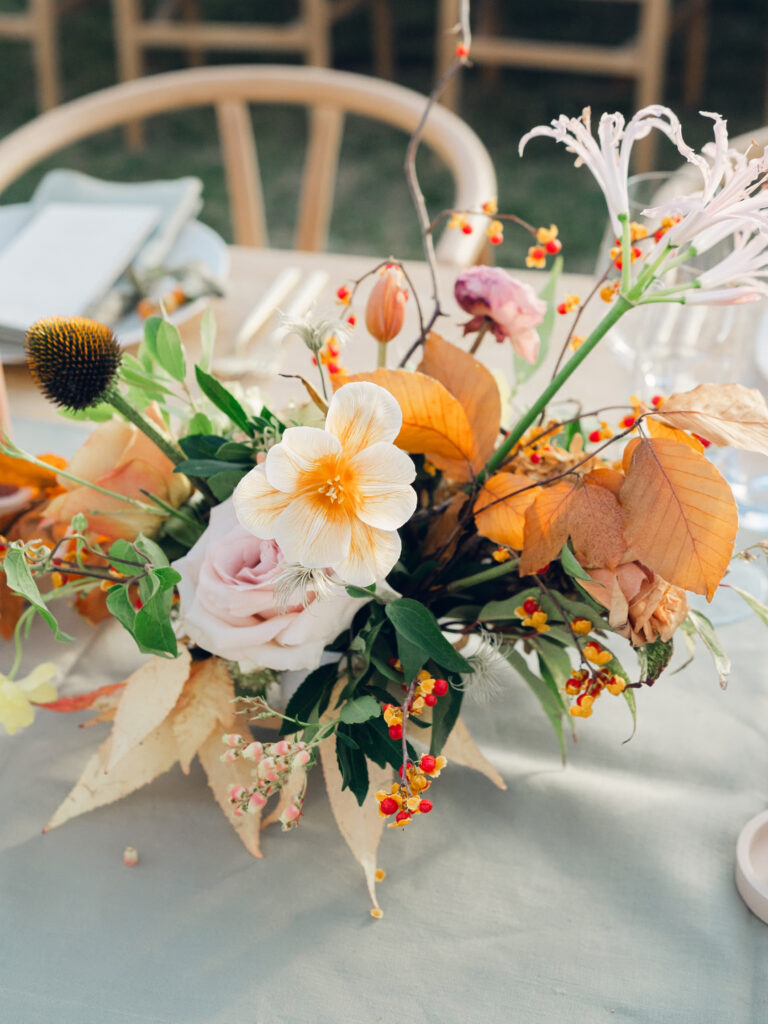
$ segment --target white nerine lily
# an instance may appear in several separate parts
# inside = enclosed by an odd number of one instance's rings
[[[613,229],[617,235],[621,235],[620,215],[630,215],[627,183],[631,153],[634,143],[648,135],[653,128],[657,128],[669,137],[679,148],[684,145],[680,122],[671,110],[661,105],[651,105],[640,110],[627,123],[621,113],[603,114],[600,119],[596,139],[592,133],[590,108],[585,108],[580,118],[572,118],[562,115],[552,121],[550,125],[538,126],[524,135],[519,144],[519,151],[521,155],[529,140],[543,135],[565,144],[577,157],[577,163],[586,165],[604,192]]]
[[[402,413],[393,395],[374,383],[356,382],[341,387],[331,400],[324,429],[308,427],[287,428],[280,443],[270,449],[264,464],[254,469],[241,481],[232,497],[239,522],[258,537],[276,540],[286,560],[308,568],[332,569],[342,581],[364,587],[384,578],[398,559],[401,547],[397,530],[413,515],[417,496],[411,486],[416,470],[410,457],[393,444],[402,426]]]

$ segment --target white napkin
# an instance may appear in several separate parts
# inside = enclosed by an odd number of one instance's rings
[[[66,202],[103,204],[149,206],[159,208],[159,218],[154,230],[131,263],[133,271],[138,275],[162,265],[184,226],[198,215],[202,206],[202,182],[199,178],[190,176],[172,180],[160,180],[145,182],[113,182],[101,180],[73,170],[59,169],[47,173],[33,194],[30,205],[32,215],[42,206],[51,202]]]

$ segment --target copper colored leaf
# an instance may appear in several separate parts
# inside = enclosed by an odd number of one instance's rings
[[[349,378],[350,382],[359,381],[370,381],[384,387],[397,399],[403,413],[403,425],[395,443],[406,451],[424,454],[436,466],[457,480],[470,479],[473,453],[473,437],[468,417],[461,403],[438,381],[422,374],[401,370],[381,369],[373,372],[358,374]]]
[[[112,737],[112,747],[107,765],[110,770],[130,751],[163,722],[174,708],[184,685],[189,676],[191,660],[187,649],[183,647],[175,660],[153,657],[129,677],[116,714]]]
[[[610,489],[579,479],[572,482],[563,480],[540,490],[526,512],[525,527],[525,544],[520,565],[521,575],[533,573],[556,558],[570,536],[577,560],[585,567],[596,566],[614,568],[622,560],[626,546],[623,535],[622,513],[616,495]]]
[[[460,536],[459,525],[460,514],[469,499],[467,494],[461,492],[456,494],[447,508],[432,521],[426,536],[424,544],[424,555],[431,556],[438,555],[446,560],[452,557]]]
[[[11,590],[6,581],[5,573],[0,569],[0,637],[7,641],[12,637],[19,618],[24,610],[25,602],[23,598]]]
[[[603,566],[613,569],[623,560],[626,544],[624,536],[622,511],[615,493],[610,489],[585,481],[575,488],[569,503],[568,526],[576,558],[585,567]]]
[[[618,495],[625,478],[623,473],[612,468],[604,467],[598,467],[584,475],[584,480],[605,488]]]
[[[501,415],[501,399],[497,383],[490,371],[472,355],[431,331],[427,338],[419,371],[437,380],[444,385],[451,394],[460,401],[467,415],[474,439],[473,468],[478,472],[488,460],[493,451],[498,438]]]
[[[224,662],[217,658],[211,658],[193,665],[189,680],[184,687],[178,708],[172,717],[172,726],[177,744],[179,761],[183,772],[188,775],[191,762],[198,750],[214,729],[218,727],[221,735],[227,731],[243,731],[235,726],[233,713],[234,687]]]
[[[649,435],[654,438],[665,438],[677,441],[687,445],[697,451],[702,452],[705,446],[695,437],[683,430],[677,429],[659,420],[649,417],[644,421],[646,429]]]
[[[535,491],[534,501],[530,504],[525,513],[524,546],[520,564],[520,574],[525,575],[535,572],[556,558],[568,538],[568,511],[569,503],[574,487],[573,483],[563,480]]]
[[[719,446],[727,446],[768,454],[768,406],[764,397],[759,390],[747,388],[740,384],[731,383],[722,385],[703,384],[687,392],[675,394],[666,399],[659,411],[654,415],[672,427],[693,432]]]
[[[340,831],[356,860],[361,865],[373,905],[378,908],[375,889],[376,855],[385,823],[384,819],[379,813],[375,793],[380,790],[389,790],[393,778],[390,767],[381,768],[366,758],[369,778],[369,794],[361,807],[350,789],[342,790],[342,779],[336,756],[336,737],[333,733],[319,744],[321,764],[332,812]],[[342,677],[335,687],[329,702],[329,709],[320,720],[326,721],[335,716],[334,706],[347,681]]]
[[[471,768],[483,774],[501,790],[506,790],[507,786],[499,772],[483,754],[475,743],[461,717],[458,717],[447,739],[442,752],[450,764],[456,764]]]
[[[258,858],[263,856],[260,850],[260,812],[253,814],[244,814],[240,817],[235,816],[228,799],[228,792],[233,785],[251,786],[253,782],[252,775],[253,763],[241,759],[231,762],[222,762],[221,755],[225,749],[222,739],[221,727],[217,726],[199,749],[198,755],[208,780],[209,785],[220,808],[251,855]]]
[[[727,569],[731,557],[738,524],[737,508],[728,485],[717,470],[703,455],[676,441],[666,439],[638,440],[626,450],[627,477],[620,496],[625,518],[625,534],[629,549],[625,560],[637,559],[675,586],[711,597]]]
[[[46,832],[83,813],[111,803],[146,785],[171,768],[177,759],[176,746],[171,725],[166,720],[140,743],[126,754],[111,770],[107,770],[112,740],[109,736],[88,762],[79,780],[45,827]]]
[[[474,509],[476,527],[479,533],[498,544],[506,545],[520,551],[524,544],[525,511],[536,497],[539,490],[533,486],[536,482],[523,474],[497,473],[486,481],[477,498]]]

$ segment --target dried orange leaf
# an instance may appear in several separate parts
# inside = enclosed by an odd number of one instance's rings
[[[625,518],[625,534],[629,550],[625,557],[627,561],[637,559],[670,583],[711,598],[728,567],[738,526],[737,508],[729,487],[718,471],[704,456],[679,442],[667,439],[637,440],[629,448],[627,477],[620,496]]]
[[[438,381],[423,374],[400,370],[380,369],[370,373],[357,374],[349,378],[350,382],[359,381],[370,381],[384,387],[397,399],[403,413],[403,425],[395,443],[406,451],[423,454],[436,466],[457,480],[468,480],[472,474],[471,469],[474,448],[472,430],[466,413],[460,402]]]
[[[764,397],[759,390],[745,387],[739,384],[732,383],[723,385],[703,384],[687,392],[674,394],[667,399],[655,416],[672,427],[693,432],[719,446],[727,446],[768,454],[768,406]]]
[[[537,496],[534,480],[522,474],[498,473],[488,479],[477,497],[474,509],[475,523],[479,533],[498,544],[506,545],[520,551],[524,544],[525,512]]]
[[[702,452],[705,446],[695,437],[683,430],[678,429],[658,420],[649,417],[645,421],[645,426],[649,435],[654,438],[665,438],[677,441],[687,445],[697,451]]]
[[[62,697],[55,701],[40,706],[48,711],[61,712],[75,712],[85,710],[91,707],[109,709],[117,699],[114,695],[126,686],[126,682],[121,682],[104,686],[72,697]]]
[[[217,726],[198,750],[198,755],[208,780],[209,785],[220,808],[251,855],[258,858],[263,856],[260,850],[260,812],[236,817],[228,799],[228,792],[233,785],[242,785],[247,787],[252,785],[252,763],[239,759],[233,762],[221,762],[221,755],[225,749],[222,739],[221,727]]]
[[[472,355],[431,331],[427,338],[419,371],[439,381],[462,405],[466,413],[474,438],[473,468],[478,471],[485,465],[494,449],[498,438],[501,415],[501,399],[497,383],[490,371]]]
[[[332,734],[319,743],[320,759],[332,812],[342,835],[355,858],[362,868],[372,902],[375,908],[379,908],[375,890],[377,860],[376,855],[385,823],[384,818],[379,814],[378,805],[374,795],[376,791],[389,789],[392,779],[391,768],[381,768],[366,758],[369,777],[369,794],[363,805],[359,806],[355,797],[349,789],[342,790],[342,779],[336,756],[336,735]],[[336,685],[329,701],[329,710],[322,716],[321,721],[326,721],[335,715],[334,709],[338,696],[347,682],[343,677]]]
[[[626,543],[623,532],[623,521],[622,510],[616,495],[613,490],[585,481],[574,489],[569,503],[568,516],[568,527],[577,560],[585,567],[605,567],[613,569],[623,560],[626,549]]]
[[[607,467],[597,467],[584,476],[584,480],[605,488],[618,495],[625,478],[624,474],[620,471]]]
[[[79,780],[45,827],[46,832],[83,813],[111,803],[146,785],[171,768],[177,759],[176,746],[171,726],[168,722],[164,722],[137,746],[127,752],[111,770],[107,769],[113,737],[108,737],[88,762]]]
[[[178,658],[171,660],[154,656],[128,678],[116,715],[112,736],[112,747],[107,766],[110,770],[130,751],[162,723],[173,709],[190,674],[191,659],[187,648],[181,647]]]
[[[214,729],[218,728],[220,734],[229,731],[241,731],[235,727],[232,702],[235,696],[232,682],[224,662],[216,657],[194,664],[189,679],[184,688],[178,708],[171,718],[172,726],[177,745],[179,762],[184,773],[188,775],[191,762],[198,750]]]
[[[568,512],[570,499],[574,489],[574,483],[563,480],[534,492],[535,496],[534,500],[528,507],[525,514],[524,546],[519,569],[521,575],[534,573],[557,557],[568,538]]]
[[[444,745],[442,752],[450,764],[457,764],[471,768],[483,774],[501,790],[506,790],[507,786],[499,772],[483,754],[477,746],[461,717],[458,717]]]

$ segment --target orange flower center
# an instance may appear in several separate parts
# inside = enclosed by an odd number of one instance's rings
[[[325,496],[331,503],[342,503],[344,500],[344,489],[341,482],[341,476],[337,475],[323,483],[317,489],[318,493]]]

